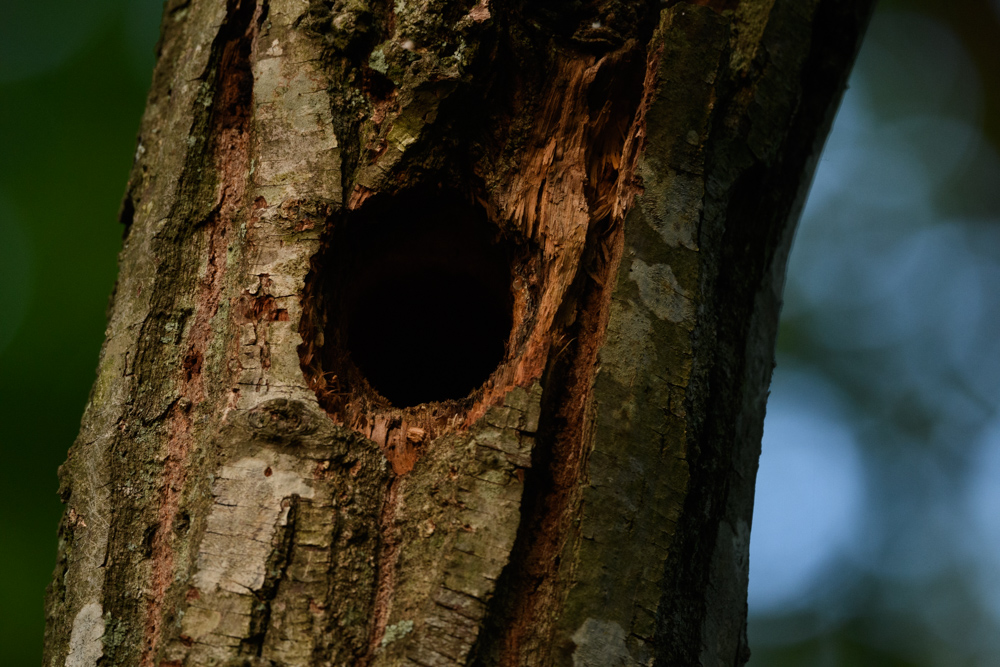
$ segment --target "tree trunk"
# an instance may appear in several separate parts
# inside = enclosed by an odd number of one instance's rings
[[[66,510],[47,610],[46,665],[74,667],[494,665],[739,665],[746,661],[746,593],[752,496],[787,252],[799,210],[871,6],[869,0],[536,1],[514,6],[497,0],[372,3],[353,0],[168,0],[157,66],[121,216],[126,228],[118,281],[96,383],[78,437],[60,474]]]

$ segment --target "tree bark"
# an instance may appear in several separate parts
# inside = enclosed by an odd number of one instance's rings
[[[45,665],[74,667],[218,665],[476,665],[740,665],[746,661],[746,595],[752,496],[787,253],[797,217],[872,4],[866,0],[756,0],[540,2],[307,0],[168,0],[157,65],[121,216],[126,228],[118,280],[97,378],[79,435],[60,474],[64,503],[57,569],[48,595]]]

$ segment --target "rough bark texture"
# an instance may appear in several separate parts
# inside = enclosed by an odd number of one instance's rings
[[[118,281],[98,375],[78,439],[61,471],[64,516],[57,569],[49,595],[45,665],[75,667],[495,665],[739,665],[745,661],[747,558],[754,481],[785,266],[794,223],[871,6],[866,0],[704,0],[700,2],[433,0],[168,0],[160,54],[121,218],[126,228]],[[494,338],[479,388],[449,392],[433,383],[446,376],[450,346],[476,346],[480,334]],[[497,304],[497,318],[448,338],[479,302]],[[405,344],[414,339],[444,352],[428,363]],[[392,398],[428,385],[433,402]]]

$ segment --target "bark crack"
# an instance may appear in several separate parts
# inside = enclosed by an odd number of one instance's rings
[[[217,202],[204,221],[206,252],[205,271],[196,291],[194,319],[187,333],[188,349],[182,362],[176,390],[180,397],[167,414],[165,427],[168,434],[156,528],[152,541],[150,591],[147,599],[144,649],[141,660],[142,667],[153,667],[161,644],[165,600],[174,577],[174,522],[180,509],[194,437],[193,409],[199,409],[208,396],[203,378],[203,363],[213,336],[212,324],[221,303],[226,260],[227,231],[241,212],[246,185],[245,171],[249,158],[249,124],[253,79],[250,70],[250,57],[253,38],[266,12],[266,0],[260,5],[249,0],[229,0],[226,17],[213,44],[213,64],[215,80],[207,124],[207,136],[212,138],[211,155],[218,173]],[[205,159],[197,155],[189,155],[192,162]]]
[[[253,594],[254,602],[249,623],[249,636],[240,637],[240,654],[258,657],[262,656],[271,618],[272,604],[277,596],[279,588],[286,577],[293,547],[296,542],[296,532],[299,506],[303,501],[297,494],[285,499],[282,504],[287,504],[287,513],[284,526],[280,524],[272,541],[272,550],[265,566],[265,577],[263,585],[256,591],[247,591]]]

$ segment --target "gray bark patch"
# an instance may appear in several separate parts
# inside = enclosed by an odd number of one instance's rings
[[[237,594],[258,590],[264,584],[267,558],[272,549],[271,541],[277,526],[283,525],[288,511],[281,501],[294,495],[310,498],[314,495],[311,486],[298,474],[289,470],[292,465],[289,461],[275,462],[273,467],[262,458],[247,457],[224,467],[213,487],[215,502],[208,518],[207,532],[198,555],[198,569],[193,582],[205,594],[221,589]]]
[[[630,278],[637,284],[642,301],[659,319],[679,323],[694,320],[694,304],[688,292],[680,286],[669,265],[665,264],[648,265],[640,259],[634,259],[630,269]]]
[[[588,618],[573,635],[572,639],[576,646],[572,656],[574,667],[638,667],[639,663],[633,659],[625,643],[625,632],[619,624],[611,621]]]
[[[103,645],[102,640],[105,630],[102,607],[98,602],[91,602],[83,607],[77,614],[74,620],[69,645],[69,651],[65,661],[65,667],[95,667],[98,661],[103,655]]]

